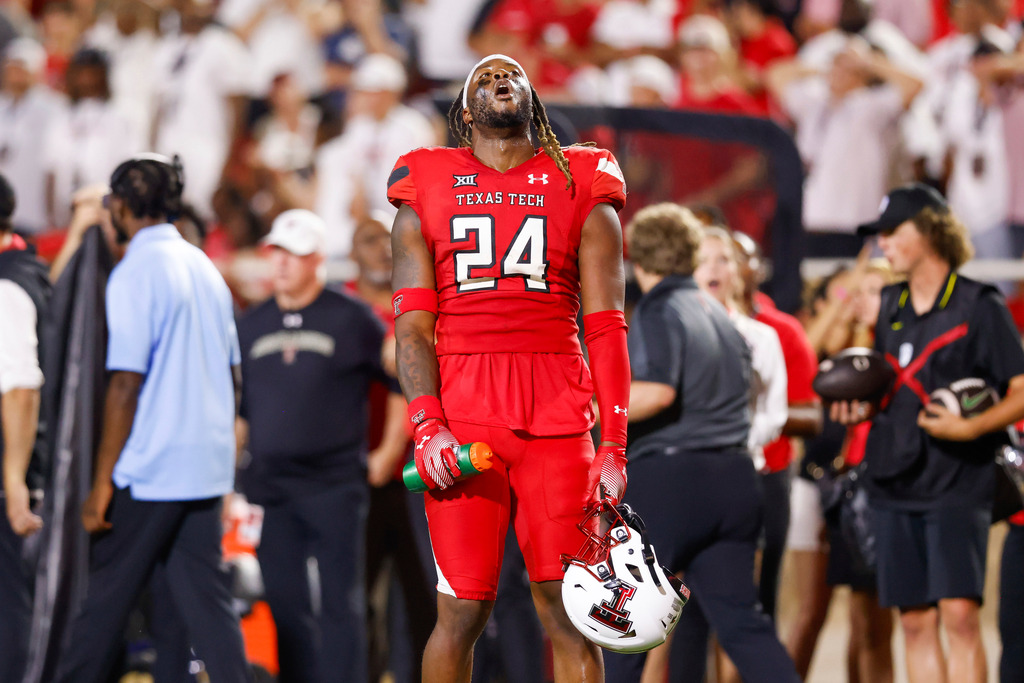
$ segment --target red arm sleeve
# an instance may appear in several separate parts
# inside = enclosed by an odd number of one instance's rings
[[[585,342],[589,351],[591,372],[593,377],[601,421],[601,440],[626,445],[627,413],[631,376],[626,337],[626,325],[623,312],[615,310],[606,310],[584,316]]]

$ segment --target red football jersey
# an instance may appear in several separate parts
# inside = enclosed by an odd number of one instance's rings
[[[572,147],[564,149],[575,184],[573,191],[566,189],[566,178],[543,150],[522,164],[503,173],[483,165],[468,148],[424,148],[400,156],[389,179],[388,198],[395,205],[406,204],[420,216],[422,234],[434,258],[439,310],[436,330],[438,355],[512,352],[580,354],[576,320],[580,305],[578,254],[583,223],[597,203],[610,203],[617,211],[624,205],[626,192],[622,174],[611,152],[593,147]]]
[[[564,150],[576,186],[566,190],[566,178],[544,151],[503,174],[480,163],[468,148],[430,148],[413,151],[399,159],[389,179],[388,198],[396,205],[405,203],[419,214],[422,234],[434,258],[439,307],[436,333],[441,379],[441,400],[449,419],[483,425],[499,425],[536,436],[581,434],[593,427],[593,384],[581,352],[576,321],[581,303],[578,258],[583,222],[598,203],[609,203],[618,211],[626,201],[622,173],[610,152],[594,148],[568,148]]]

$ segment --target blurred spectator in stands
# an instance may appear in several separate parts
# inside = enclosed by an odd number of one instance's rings
[[[1010,182],[1005,130],[998,86],[989,80],[979,81],[971,71],[961,68],[949,81],[942,121],[942,129],[947,149],[946,170],[946,193],[950,206],[968,228],[977,258],[1000,258],[1012,252],[1008,223],[1010,192]],[[999,56],[1004,54],[997,44],[981,39],[973,57]]]
[[[680,65],[681,69],[680,94],[675,106],[680,109],[699,110],[752,115],[764,113],[755,100],[744,91],[734,76],[736,54],[732,46],[728,30],[718,19],[708,15],[695,15],[684,22],[679,29],[679,45],[681,49]]]
[[[259,239],[265,234],[266,228],[254,211],[245,196],[233,184],[224,184],[214,193],[212,204],[214,219],[211,223],[203,248],[225,279],[238,306],[243,309],[252,303],[263,301],[271,294],[271,284],[266,271],[266,260],[257,247]]]
[[[803,221],[807,236],[808,254],[822,256],[853,256],[860,250],[861,240],[854,232],[858,224],[871,220],[887,190],[896,124],[923,86],[921,80],[895,66],[881,54],[874,52],[859,38],[851,38],[845,51],[836,57],[825,79],[817,71],[796,60],[778,63],[768,72],[768,84],[774,95],[796,123],[796,141],[807,170],[804,189]]]
[[[315,3],[304,0],[223,0],[217,11],[217,20],[232,30],[249,48],[249,60],[247,65],[248,93],[257,98],[265,97],[270,92],[275,78],[282,73],[290,73],[297,79],[302,90],[311,93],[318,93],[323,85],[324,60],[320,44],[321,33],[319,8],[330,3]],[[332,23],[340,25],[340,16],[331,18]]]
[[[8,44],[20,36],[30,36],[35,34],[35,25],[29,10],[31,3],[27,0],[9,0],[0,5],[0,55],[5,52]]]
[[[666,108],[671,106],[678,100],[679,82],[676,72],[661,59],[650,55],[640,55],[625,62],[629,79],[628,106],[644,108]]]
[[[415,148],[436,144],[437,139],[434,127],[425,115],[401,103],[407,82],[405,70],[398,60],[384,54],[370,54],[360,62],[353,76],[349,107],[349,117],[343,134],[322,147],[317,157],[315,208],[328,224],[327,253],[329,262],[345,260],[351,249],[352,234],[356,223],[375,210],[393,218],[396,211],[386,200],[387,183],[395,158]]]
[[[829,29],[804,43],[799,52],[799,58],[809,65],[823,71],[829,68],[837,55],[846,50],[850,36],[861,36],[871,47],[880,51],[896,65],[923,78],[927,73],[926,60],[917,47],[895,26],[880,16],[875,10],[876,6],[869,0],[841,0],[837,21]],[[920,0],[904,0],[910,4]]]
[[[466,73],[479,58],[471,49],[468,42],[469,34],[476,18],[487,0],[410,0],[402,4],[402,13],[407,24],[415,30],[416,60],[420,72],[429,83],[440,86],[446,85],[452,81],[462,81]]]
[[[670,0],[610,0],[601,7],[592,29],[592,38],[594,42],[593,58],[598,65],[605,66],[615,61],[632,57],[641,54],[650,54],[667,59],[671,58],[674,43],[673,28],[673,18],[677,10],[676,3]]]
[[[47,53],[45,82],[54,90],[63,90],[66,81],[65,74],[71,59],[78,47],[82,29],[80,21],[72,4],[63,0],[55,0],[45,3],[40,21],[41,41]]]
[[[846,50],[852,37],[860,36],[872,50],[880,52],[895,66],[926,82],[931,76],[926,57],[898,28],[883,18],[875,11],[877,6],[865,0],[842,0],[837,5],[838,23],[832,28],[806,42],[798,53],[800,60],[807,65],[824,73],[830,69],[837,56]],[[925,105],[923,96],[914,100],[905,115],[900,118],[898,125],[899,136],[891,140],[890,166],[886,174],[893,176],[886,184],[891,185],[925,177],[927,167],[939,164],[943,151],[941,136],[933,116]]]
[[[764,82],[764,70],[775,61],[793,56],[796,52],[795,40],[779,19],[774,16],[775,0],[727,0],[725,15],[728,26],[739,42],[739,66],[737,72],[741,85],[757,100],[760,110],[769,111],[768,95]]]
[[[514,55],[531,75],[535,86],[541,94],[555,97],[562,96],[575,69],[591,64],[593,49],[592,30],[600,8],[600,3],[590,0],[500,0],[485,5],[475,22],[468,43],[479,55],[496,54]]]
[[[141,0],[114,0],[100,16],[97,21],[83,36],[83,41],[86,46],[103,51],[109,60],[109,81],[112,98],[118,109],[131,119],[133,129],[145,136],[148,148],[153,122],[157,81],[153,77],[153,65],[157,42],[156,27],[158,12]]]
[[[356,25],[349,17],[342,17],[346,20],[336,30],[329,32],[324,39],[323,47],[326,61],[324,90],[329,105],[337,112],[344,112],[346,96],[351,85],[352,75],[358,62],[369,53],[367,42]],[[414,31],[398,14],[390,13],[382,16],[383,26],[386,36],[397,48],[406,63],[414,49]]]
[[[47,131],[60,105],[59,100],[42,82],[46,60],[46,53],[42,46],[29,38],[20,38],[10,42],[4,55],[2,85],[0,92],[0,172],[8,178],[18,199],[17,206],[11,220],[15,230],[27,233],[37,233],[48,227],[45,192],[46,180],[45,147]]]
[[[248,164],[253,173],[256,189],[250,203],[264,220],[292,207],[293,201],[291,188],[308,184],[319,138],[318,133],[324,117],[321,109],[310,101],[299,79],[292,74],[280,74],[274,80],[268,96],[269,112],[256,123],[253,136],[256,142],[248,157]]]
[[[180,30],[162,38],[154,62],[153,78],[157,83],[158,108],[154,130],[154,147],[161,153],[180,155],[187,175],[186,198],[203,215],[210,215],[211,199],[221,180],[232,142],[241,124],[242,98],[248,79],[248,55],[244,46],[233,34],[213,23],[213,6],[196,0],[178,0]]]
[[[996,102],[1001,109],[1004,141],[1006,146],[1006,160],[1009,179],[1009,200],[1008,217],[1012,250],[1009,257],[1016,258],[1024,257],[1024,42],[1021,42],[1013,55],[979,55],[971,62],[971,71],[980,82],[983,91],[994,93]]]
[[[82,187],[105,183],[120,162],[145,149],[143,136],[111,100],[106,56],[97,50],[83,49],[76,53],[68,67],[66,88],[68,101],[54,118],[46,131],[47,143],[46,161],[48,170],[47,187],[47,203],[51,226],[65,226],[70,217],[72,196]]]
[[[861,10],[851,5],[858,4],[868,11],[872,12],[877,19],[883,20],[895,28],[915,45],[923,47],[930,41],[933,30],[932,0],[853,0],[852,4],[849,0],[804,0],[799,25],[799,36],[807,41],[820,34],[824,33],[849,20],[852,14]]]
[[[998,46],[1005,51],[1012,51],[1013,44],[1012,39],[1002,28],[1006,15],[1004,4],[998,0],[963,0],[950,3],[950,18],[957,31],[935,43],[927,52],[930,72],[928,87],[924,94],[935,115],[941,119],[946,105],[949,85],[960,72],[968,67],[981,41],[985,40]]]

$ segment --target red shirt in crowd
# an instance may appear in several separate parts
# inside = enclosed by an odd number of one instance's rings
[[[740,58],[747,68],[761,74],[769,64],[778,60],[794,56],[797,51],[796,41],[781,22],[774,18],[769,18],[762,33],[757,36],[741,39],[739,48]],[[752,95],[762,112],[772,111],[768,92],[763,88]]]
[[[590,46],[590,34],[601,4],[594,2],[566,2],[562,0],[500,0],[490,10],[484,24],[487,29],[515,39],[523,49],[523,54],[512,53],[513,57],[521,62],[528,73],[533,84],[540,90],[564,86],[575,67],[559,59],[558,54],[563,47],[582,50]]]
[[[754,319],[770,326],[776,331],[782,348],[786,366],[788,383],[787,390],[789,403],[804,403],[816,401],[817,397],[812,388],[812,383],[818,368],[817,358],[802,326],[796,318],[779,310],[772,305],[762,305],[761,301],[771,301],[764,294],[754,298],[758,308]],[[792,439],[782,435],[780,438],[764,447],[766,469],[771,472],[777,472],[789,468],[793,455]]]
[[[759,105],[755,99],[738,87],[732,86],[720,90],[708,98],[698,96],[691,87],[688,79],[684,75],[680,80],[680,94],[673,108],[677,109],[757,116],[765,115],[766,111]]]

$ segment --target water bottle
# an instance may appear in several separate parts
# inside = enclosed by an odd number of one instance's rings
[[[492,464],[493,452],[487,444],[482,442],[474,442],[460,445],[457,454],[457,463],[461,473],[455,480],[457,482],[461,480],[478,474],[491,468]],[[402,475],[405,486],[412,492],[423,492],[429,489],[423,481],[418,472],[415,461],[410,461],[404,466]]]

